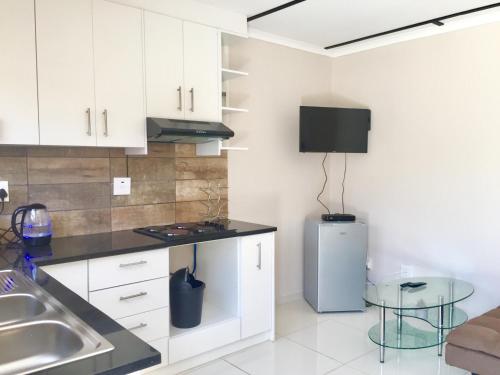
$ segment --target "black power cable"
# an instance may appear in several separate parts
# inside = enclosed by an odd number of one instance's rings
[[[328,207],[322,202],[320,198],[322,194],[323,194],[328,181],[328,176],[325,167],[325,162],[328,155],[326,152],[322,162],[322,166],[325,178],[323,186],[321,191],[318,195],[317,197],[317,201],[327,210],[328,214],[332,214],[331,213]]]

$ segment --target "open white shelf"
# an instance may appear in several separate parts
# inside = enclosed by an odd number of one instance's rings
[[[248,109],[232,107],[227,107],[223,106],[222,109],[223,114],[226,113],[247,113],[248,111]]]
[[[248,76],[248,73],[246,72],[235,70],[230,69],[222,68],[222,80],[224,81],[239,77]]]
[[[217,306],[206,299],[205,299],[203,303],[202,313],[202,317],[200,325],[192,328],[180,328],[174,327],[171,323],[170,328],[170,338],[193,333],[207,328],[214,325],[237,318],[237,316],[235,316]]]

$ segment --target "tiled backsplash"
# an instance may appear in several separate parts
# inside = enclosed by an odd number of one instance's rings
[[[10,202],[6,203],[4,212],[0,219],[0,228],[8,228],[10,224],[10,215],[16,207],[29,203],[43,203],[48,207],[53,223],[54,236],[58,237],[130,229],[140,226],[200,220],[207,209],[201,202],[206,200],[206,195],[199,189],[207,186],[209,180],[215,180],[227,187],[227,157],[225,153],[220,157],[196,157],[194,145],[182,144],[177,145],[153,143],[149,145],[148,156],[125,156],[123,149],[72,147],[22,147],[0,146],[0,179],[9,181]],[[112,196],[112,178],[128,176],[132,179],[131,196]],[[224,198],[227,199],[227,189]]]

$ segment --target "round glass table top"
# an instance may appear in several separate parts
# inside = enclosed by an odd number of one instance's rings
[[[469,283],[458,279],[439,277],[417,277],[400,279],[368,286],[365,291],[364,299],[369,303],[379,306],[383,306],[394,309],[426,309],[433,308],[458,302],[468,297],[473,294],[474,290],[473,286]],[[408,282],[413,283],[427,283],[419,287],[400,286]]]

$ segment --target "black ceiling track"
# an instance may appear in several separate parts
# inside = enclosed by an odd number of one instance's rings
[[[442,26],[445,24],[441,21],[452,18],[486,10],[494,8],[500,6],[500,2],[492,4],[459,12],[432,19],[409,25],[378,33],[359,38],[344,42],[324,47],[324,49],[331,49],[340,47],[362,41],[386,35],[410,29],[430,24],[433,24],[437,26]]]
[[[249,17],[247,18],[247,22],[253,21],[254,20],[268,15],[274,13],[292,6],[300,3],[305,1],[307,0],[294,0],[296,1],[291,1],[276,7],[268,10]]]

